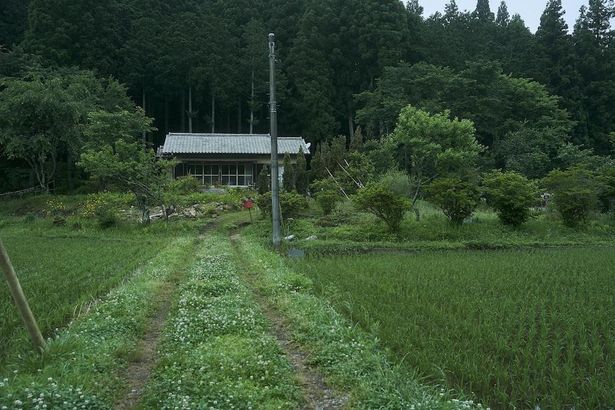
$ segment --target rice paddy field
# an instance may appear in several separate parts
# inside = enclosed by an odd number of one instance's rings
[[[87,235],[71,233],[67,231],[37,226],[35,230],[13,229],[3,230],[0,235],[12,261],[32,310],[36,317],[44,337],[50,337],[74,318],[88,310],[92,302],[118,285],[139,266],[157,253],[164,245],[164,241],[150,236],[145,238],[137,234],[130,235],[95,232]],[[6,285],[0,286],[0,371],[8,358],[13,357],[22,352],[31,350],[30,342]]]
[[[615,247],[490,251],[438,251],[397,254],[376,254],[356,256],[310,257],[292,264],[312,278],[319,293],[325,296],[355,321],[376,334],[396,358],[431,382],[462,392],[493,408],[614,408],[615,402]]]

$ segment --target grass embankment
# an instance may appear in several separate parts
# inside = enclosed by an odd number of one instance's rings
[[[565,227],[553,211],[536,212],[531,220],[517,228],[508,227],[501,224],[494,212],[486,210],[477,211],[474,216],[461,226],[456,226],[449,223],[442,213],[426,202],[420,202],[421,218],[418,222],[412,212],[407,212],[401,226],[400,232],[396,234],[387,231],[386,227],[373,216],[357,211],[350,202],[339,203],[333,214],[326,216],[320,215],[320,211],[312,206],[301,218],[286,221],[284,235],[295,235],[296,239],[291,245],[302,249],[311,254],[325,254],[358,253],[391,250],[411,251],[423,249],[496,249],[558,247],[566,246],[611,245],[615,237],[615,218],[611,215],[594,215],[588,223],[575,228]],[[263,239],[270,236],[270,222],[259,220],[260,227],[258,231]],[[317,236],[316,240],[304,240],[311,236]]]
[[[0,376],[0,408],[66,408],[109,409],[124,393],[125,385],[120,372],[136,353],[137,344],[147,325],[149,316],[155,311],[157,303],[155,295],[174,272],[182,271],[192,257],[193,251],[192,240],[185,238],[177,238],[153,258],[126,278],[122,285],[114,289],[100,299],[88,313],[74,320],[70,326],[49,340],[44,354],[40,356],[33,352],[10,358],[4,372]]]
[[[242,237],[238,242],[236,256],[248,280],[285,319],[292,338],[308,352],[310,363],[321,370],[330,384],[350,394],[349,408],[415,408],[464,408],[481,407],[468,402],[451,399],[447,391],[424,386],[412,371],[390,362],[378,340],[354,325],[335,311],[329,303],[313,294],[311,281],[304,275],[295,273],[286,266],[283,259],[262,246],[254,237]]]
[[[239,279],[234,257],[230,252],[230,243],[223,235],[208,236],[200,246],[197,263],[190,269],[179,291],[177,304],[172,311],[160,348],[161,356],[146,391],[143,403],[143,408],[227,408],[290,409],[299,408],[302,402],[301,394],[291,366],[270,334],[270,329],[263,315],[248,290]]]
[[[435,381],[474,395],[482,402],[497,408],[511,407],[524,408],[608,408],[615,406],[615,366],[615,303],[613,299],[615,251],[612,247],[550,250],[479,252],[475,251],[429,252],[415,254],[348,256],[325,258],[307,258],[292,266],[313,278],[317,289],[353,320],[370,329],[408,365]]]

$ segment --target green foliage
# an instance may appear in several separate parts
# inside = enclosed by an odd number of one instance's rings
[[[395,193],[381,183],[371,183],[357,192],[353,199],[357,207],[361,210],[366,211],[374,215],[383,221],[391,232],[399,232],[401,222],[406,211],[409,207],[408,201],[403,197]]]
[[[0,18],[0,41],[6,48],[0,49],[0,77],[35,82],[35,78],[81,76],[68,66],[91,70],[102,78],[115,78],[119,81],[100,81],[105,91],[101,97],[92,81],[74,95],[79,113],[71,103],[48,110],[59,98],[49,98],[38,112],[52,114],[68,135],[74,131],[70,123],[91,123],[77,132],[91,143],[105,143],[114,138],[128,139],[152,129],[142,127],[143,111],[136,112],[121,84],[127,84],[130,96],[165,128],[146,137],[158,145],[171,128],[186,132],[188,117],[195,132],[266,133],[268,72],[266,38],[268,27],[278,27],[278,57],[277,73],[280,108],[280,128],[288,135],[302,135],[317,146],[341,133],[351,137],[351,151],[365,151],[379,174],[390,168],[388,150],[371,149],[394,131],[401,110],[410,104],[433,114],[449,110],[452,116],[473,121],[478,142],[489,149],[483,157],[483,169],[515,170],[531,178],[540,178],[561,165],[553,158],[562,144],[571,142],[603,156],[612,154],[615,114],[611,108],[615,100],[611,19],[613,12],[608,0],[593,0],[583,9],[571,34],[561,0],[548,1],[535,35],[518,15],[512,15],[503,1],[495,19],[487,0],[478,1],[475,10],[463,11],[452,1],[439,12],[427,18],[418,2],[382,1],[318,2],[267,0],[263,3],[212,1],[205,8],[198,2],[153,2],[109,0],[102,9],[92,1],[55,0],[53,8],[44,0],[5,0]],[[57,172],[53,172],[53,154],[45,153],[43,185],[51,181],[55,190],[75,191],[82,176],[72,167],[85,143],[78,141],[70,146],[59,145]],[[28,164],[18,160],[0,164],[0,170],[10,167],[12,172],[0,172],[8,190],[33,184],[22,171]],[[4,122],[19,123],[5,113],[23,113],[25,107],[15,105],[0,116]],[[60,67],[52,76],[45,66]],[[35,101],[30,93],[13,93]],[[187,90],[193,97],[188,111]],[[317,173],[310,181],[325,177]]]
[[[341,199],[339,189],[337,185],[331,178],[315,181],[311,186],[312,193],[316,200],[316,201],[323,211],[324,215],[330,215],[334,210],[336,205]]]
[[[98,180],[112,182],[122,189],[130,192],[134,195],[137,206],[143,211],[143,223],[149,223],[149,206],[162,204],[163,198],[163,188],[169,177],[168,172],[174,164],[169,161],[158,160],[153,150],[145,150],[137,143],[128,143],[120,139],[112,146],[105,146],[99,151],[90,150],[82,154],[79,165],[94,178]]]
[[[308,185],[308,178],[307,165],[304,152],[301,148],[297,154],[297,158],[295,168],[295,186],[297,192],[303,195],[307,195]]]
[[[363,144],[362,151],[367,157],[374,168],[374,173],[377,175],[381,175],[392,169],[399,168],[394,156],[396,149],[391,138],[384,138],[380,141],[370,140]]]
[[[607,167],[602,170],[599,176],[603,188],[600,194],[600,198],[604,211],[615,211],[615,167]]]
[[[347,154],[347,159],[340,163],[335,173],[335,177],[348,196],[357,192],[358,189],[368,183],[373,179],[375,171],[374,166],[366,155],[358,152],[351,152]]]
[[[470,119],[476,129],[476,136],[481,145],[491,148],[494,144],[507,138],[509,134],[524,130],[535,130],[538,136],[545,130],[551,129],[549,137],[554,135],[561,141],[566,139],[572,125],[565,110],[559,107],[558,98],[549,94],[541,84],[528,80],[505,75],[498,64],[480,61],[466,65],[464,61],[458,71],[452,69],[421,63],[412,66],[404,64],[386,69],[375,91],[366,91],[358,97],[362,107],[357,113],[357,121],[367,130],[369,135],[380,136],[390,133],[398,121],[399,112],[409,104],[432,113],[442,112],[449,110],[453,116]],[[468,41],[463,38],[454,41]],[[545,145],[539,140],[540,147]]]
[[[452,224],[460,225],[473,214],[479,203],[480,197],[480,192],[478,187],[475,183],[457,178],[442,178],[431,183],[428,188],[429,200],[440,208]]]
[[[478,143],[475,137],[475,129],[472,121],[455,119],[451,120],[448,112],[432,115],[427,112],[408,105],[400,114],[398,123],[392,138],[392,143],[396,144],[401,167],[409,173],[414,190],[413,197],[413,205],[422,194],[424,187],[435,179],[444,177],[456,179],[472,177],[476,170],[476,163],[482,148]],[[465,203],[460,207],[468,209],[471,203],[470,196],[466,199],[459,197],[449,205],[443,205],[447,201],[444,196],[438,195],[439,205],[447,207],[454,214],[451,208],[458,200]],[[449,179],[444,183],[437,186],[444,190],[453,180]],[[454,216],[456,221],[462,216]],[[464,188],[458,193],[465,192]]]
[[[346,140],[345,136],[339,136],[327,141],[322,141],[318,146],[315,154],[311,162],[311,169],[310,178],[312,181],[329,177],[330,173],[335,175],[341,171],[340,165],[344,165],[344,161],[348,156],[348,152],[346,148]]]
[[[601,335],[614,333],[610,324],[615,314],[615,304],[603,302],[606,290],[615,287],[615,277],[609,267],[615,263],[614,247],[581,248],[485,251],[451,250],[309,258],[298,261],[295,267],[313,280],[316,292],[330,301],[342,313],[373,333],[411,371],[417,369],[426,378],[445,382],[448,388],[472,393],[485,408],[533,408],[537,406],[596,408],[615,400],[611,382],[615,376],[611,341]]]
[[[256,186],[257,192],[261,195],[265,194],[271,190],[271,178],[270,174],[269,167],[265,165],[260,172],[257,177]]]
[[[265,192],[267,193],[260,194],[256,197],[255,202],[261,212],[261,216],[266,217],[270,217],[272,212],[272,205],[271,192]]]
[[[284,191],[289,192],[295,191],[295,177],[294,166],[292,165],[290,155],[287,153],[284,155],[283,166],[284,171],[282,177],[282,187]]]
[[[183,177],[177,178],[168,183],[166,187],[167,192],[179,195],[186,195],[201,192],[201,185],[197,179],[188,175]]]
[[[28,73],[24,78],[3,78],[0,97],[0,142],[4,147],[7,157],[25,161],[33,171],[41,188],[47,190],[54,179],[58,162],[63,154],[76,159],[87,145],[97,146],[114,141],[121,137],[132,138],[135,132],[151,129],[151,119],[145,117],[142,111],[136,110],[127,98],[125,89],[114,81],[100,81],[90,72],[65,70],[56,72],[50,71]]]
[[[304,196],[294,192],[282,192],[280,195],[280,200],[281,214],[283,219],[294,218],[298,216],[308,208],[307,200]],[[256,203],[264,216],[271,216],[272,204],[271,192],[266,192],[268,193],[258,195],[256,199]]]
[[[501,222],[506,225],[519,226],[526,222],[530,216],[530,207],[536,203],[537,197],[537,188],[535,184],[519,173],[509,171],[509,172],[494,171],[484,176],[483,181],[487,203],[495,209]]]
[[[379,182],[386,187],[391,191],[396,194],[403,197],[410,197],[413,192],[413,186],[410,179],[408,174],[402,171],[392,169],[388,171],[380,177]]]
[[[455,119],[451,120],[448,112],[432,115],[427,112],[408,105],[402,110],[393,137],[401,152],[408,155],[409,159],[408,163],[402,162],[403,167],[409,170],[415,178],[430,177],[436,174],[440,175],[463,174],[473,167],[482,148],[476,140],[474,126],[472,121]]]
[[[287,193],[282,193],[280,196],[280,204],[282,212],[282,216],[284,219],[293,218],[297,217],[308,208],[307,199],[302,195],[292,192]]]
[[[598,196],[602,189],[602,185],[594,172],[584,168],[573,168],[566,170],[557,170],[553,171],[544,179],[544,183],[553,195],[553,200],[555,207],[561,216],[564,223],[568,226],[573,227],[585,222],[588,218],[591,211],[597,208],[598,200]]]
[[[97,220],[99,226],[104,229],[110,228],[117,225],[119,221],[116,211],[112,207],[108,206],[100,207],[96,208],[95,216]]]

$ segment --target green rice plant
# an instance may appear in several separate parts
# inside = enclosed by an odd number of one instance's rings
[[[52,237],[28,235],[3,236],[4,242],[30,304],[32,310],[45,337],[51,337],[76,316],[87,310],[91,303],[119,284],[133,271],[162,248],[164,243],[162,239],[148,240],[111,240],[100,237]],[[9,292],[8,287],[3,284],[0,287],[0,373],[6,358],[31,350],[28,337]],[[55,231],[51,229],[45,229],[46,235]]]
[[[613,299],[615,255],[613,247],[529,250],[425,252],[421,253],[308,258],[293,265],[312,279],[318,292],[326,296],[351,319],[373,332],[403,362],[429,380],[474,395],[481,402],[497,408],[609,408],[615,404],[615,366],[615,303]]]

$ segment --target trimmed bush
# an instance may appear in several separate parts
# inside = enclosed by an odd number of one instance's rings
[[[400,226],[406,211],[410,205],[406,198],[393,192],[392,190],[380,183],[372,183],[361,189],[357,193],[353,198],[356,205],[359,209],[371,213],[383,221],[391,232],[399,232]]]
[[[427,190],[430,201],[439,207],[447,217],[452,224],[461,225],[463,221],[471,216],[479,203],[480,197],[480,193],[476,184],[471,182],[462,180],[458,178],[442,178],[431,183]]]
[[[297,217],[302,211],[308,208],[308,206],[306,198],[299,194],[292,192],[284,192],[280,194],[280,204],[282,213],[282,217],[284,219]],[[271,192],[267,192],[267,193],[260,195],[256,198],[256,203],[264,216],[271,216],[272,208],[272,203]]]
[[[513,171],[505,172],[495,171],[486,175],[483,180],[485,197],[489,205],[495,209],[501,222],[505,225],[515,226],[519,226],[526,222],[530,216],[530,207],[535,203],[537,195],[537,188],[535,184],[527,179],[524,175]]]
[[[259,174],[258,173],[256,184],[256,189],[260,195],[265,194],[271,190],[271,180],[270,171],[268,166],[264,166]]]
[[[544,179],[544,183],[553,195],[553,202],[562,219],[563,223],[571,228],[585,222],[588,218],[592,210],[596,209],[598,204],[598,196],[602,189],[603,185],[598,179],[595,173],[587,169],[577,167],[566,170],[554,170]]]
[[[340,201],[339,189],[335,183],[335,182],[330,179],[323,179],[314,182],[311,187],[316,201],[323,211],[324,215],[330,215],[335,208],[338,201]]]

